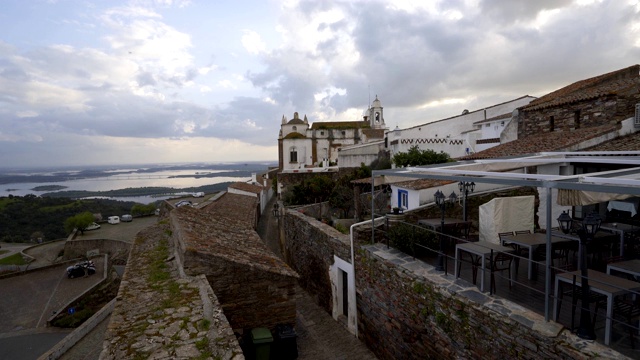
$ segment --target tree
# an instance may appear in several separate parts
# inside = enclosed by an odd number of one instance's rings
[[[94,217],[92,213],[88,211],[86,211],[79,214],[73,216],[66,219],[64,226],[67,233],[71,233],[74,229],[78,229],[82,234],[88,226],[94,222]]]
[[[136,216],[150,215],[154,213],[156,207],[155,203],[145,204],[147,205],[139,204],[134,204],[131,208],[131,215]]]
[[[406,153],[400,152],[394,155],[392,161],[397,167],[417,166],[422,165],[445,163],[451,160],[448,154],[441,152],[437,153],[433,150],[429,149],[425,150],[420,150],[417,145],[413,145]]]

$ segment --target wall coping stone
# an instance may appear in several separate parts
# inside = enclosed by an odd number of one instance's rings
[[[374,256],[389,263],[398,265],[398,271],[412,273],[438,286],[441,293],[458,296],[468,299],[469,306],[483,307],[490,311],[501,315],[546,337],[553,338],[559,337],[580,351],[584,354],[597,354],[603,358],[621,359],[626,357],[612,349],[594,341],[587,341],[579,338],[561,324],[551,321],[546,321],[543,316],[505,299],[479,292],[477,286],[461,279],[455,279],[454,274],[446,274],[436,271],[434,267],[419,260],[408,261],[405,254],[396,249],[389,247],[381,243],[376,243],[360,247],[369,252]],[[423,265],[413,264],[420,261]]]

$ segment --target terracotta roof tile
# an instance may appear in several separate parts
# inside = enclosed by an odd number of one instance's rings
[[[369,138],[384,138],[385,129],[363,129],[362,132],[365,135]]]
[[[522,111],[529,111],[561,105],[578,101],[582,101],[606,95],[615,94],[633,86],[637,86],[640,79],[640,65],[634,65],[629,67],[587,79],[579,81],[550,93],[530,102],[528,105],[521,107]]]
[[[414,190],[418,190],[430,188],[437,187],[456,182],[455,181],[445,180],[423,179],[418,179],[416,180],[406,181],[393,184],[394,185],[402,188]]]
[[[323,122],[314,122],[310,128],[314,130],[323,129],[346,129],[365,128],[370,126],[368,121],[327,121]]]
[[[640,132],[635,133],[623,136],[617,138],[597,145],[584,150],[587,151],[640,151]]]
[[[187,251],[196,251],[209,256],[223,258],[234,262],[241,263],[267,271],[290,276],[298,276],[283,261],[270,251],[253,228],[255,222],[256,198],[227,193],[205,209],[198,209],[190,207],[183,207],[175,209],[171,213],[179,222]]]
[[[576,130],[566,132],[547,132],[529,136],[522,138],[481,151],[473,154],[458,158],[458,160],[465,160],[495,158],[513,156],[518,156],[543,152],[577,150],[574,148],[587,140],[618,130],[618,125],[603,125],[601,126],[580,128]]]
[[[263,189],[264,188],[260,185],[251,184],[240,182],[236,182],[231,184],[227,187],[257,194],[260,194]]]

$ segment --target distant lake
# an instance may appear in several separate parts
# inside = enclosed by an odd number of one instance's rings
[[[37,187],[53,185],[66,187],[58,191],[76,190],[95,191],[104,191],[130,188],[153,187],[168,187],[176,189],[180,189],[215,184],[225,182],[245,182],[251,180],[251,173],[262,173],[275,164],[194,164],[166,165],[147,165],[138,167],[122,166],[91,168],[76,168],[0,170],[0,178],[7,178],[14,182],[0,183],[0,197],[12,196],[24,196],[30,194],[38,196],[44,193],[55,192],[50,190],[37,191],[31,190]],[[173,196],[142,196],[138,197],[108,197],[110,199],[148,203],[169,198]]]

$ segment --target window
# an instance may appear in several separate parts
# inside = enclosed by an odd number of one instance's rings
[[[398,207],[404,209],[408,209],[408,191],[404,190],[399,190],[398,195]]]
[[[576,110],[574,113],[574,127],[575,129],[579,129],[580,127],[580,116],[581,118],[580,110]]]
[[[555,121],[554,116],[550,116],[549,121],[549,127],[550,131],[554,131],[555,125]]]
[[[293,126],[292,129],[293,131],[297,131],[297,127],[295,126]]]
[[[324,131],[321,131],[320,134],[322,136],[324,136]]]
[[[297,149],[294,147],[293,146],[290,150],[290,162],[297,162]]]
[[[379,122],[380,120],[380,114],[381,113],[377,112],[375,114],[375,122]]]
[[[345,136],[346,134],[346,132],[345,131],[341,131],[342,136]]]

